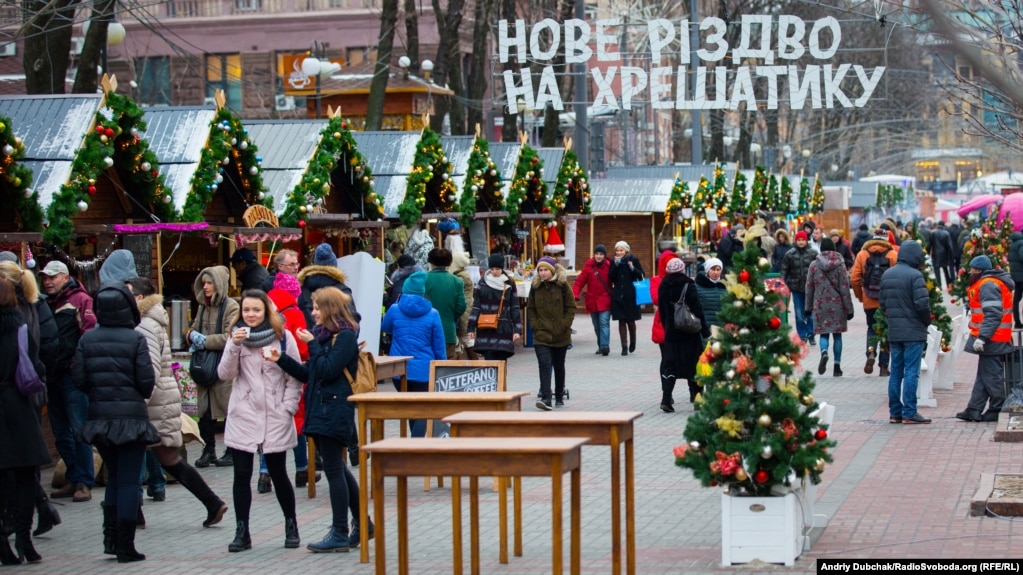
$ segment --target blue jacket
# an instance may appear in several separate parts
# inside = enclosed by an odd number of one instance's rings
[[[302,434],[313,437],[324,436],[337,440],[343,445],[348,445],[355,427],[354,414],[354,405],[347,400],[353,390],[344,374],[346,366],[353,378],[357,377],[358,359],[358,345],[356,332],[350,329],[343,329],[334,338],[322,343],[314,339],[308,343],[309,358],[304,365],[287,355],[281,355],[278,364],[289,375],[308,384],[304,392],[305,410],[305,421]]]
[[[927,328],[931,321],[931,312],[929,304],[929,294],[924,276],[918,269],[924,261],[924,253],[920,244],[912,240],[902,242],[899,252],[896,265],[885,271],[881,279],[881,288],[879,300],[881,311],[886,314],[888,322],[888,340],[892,342],[924,342],[927,338]]]
[[[384,316],[381,327],[382,332],[392,334],[391,356],[412,356],[407,368],[407,380],[417,382],[429,382],[430,362],[435,359],[446,359],[446,345],[444,331],[439,313],[432,307],[430,301],[419,295],[403,293],[397,304],[390,307]]]

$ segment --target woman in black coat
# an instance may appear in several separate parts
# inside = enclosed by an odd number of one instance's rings
[[[661,410],[665,412],[673,412],[673,392],[676,380],[681,378],[688,381],[690,396],[690,403],[694,403],[699,389],[695,381],[696,366],[703,349],[702,340],[710,337],[710,328],[704,316],[695,282],[684,273],[685,265],[680,259],[674,258],[668,262],[666,269],[667,273],[661,282],[658,291],[658,311],[664,330],[664,342],[660,344],[661,358],[660,368],[662,388]],[[700,319],[702,328],[700,333],[687,333],[676,328],[674,321],[674,313],[675,303],[681,299],[685,290],[684,302],[695,316]]]
[[[72,374],[76,386],[89,396],[88,419],[81,432],[82,439],[98,449],[108,470],[109,478],[104,497],[104,553],[115,554],[119,563],[145,560],[145,556],[136,551],[134,545],[140,496],[140,477],[146,446],[160,442],[160,435],[150,422],[146,402],[157,383],[145,337],[134,329],[141,321],[134,297],[122,282],[110,282],[100,286],[94,299],[97,327],[81,336],[72,366]]]
[[[18,363],[18,332],[20,327],[27,324],[19,308],[15,287],[10,281],[0,278],[0,493],[3,497],[0,518],[13,517],[13,526],[4,525],[0,530],[0,563],[6,565],[41,561],[31,542],[31,524],[37,484],[36,473],[39,466],[50,463],[47,447],[43,438],[37,409],[32,404],[30,398],[22,394],[15,383],[15,373]],[[38,354],[38,347],[32,337],[28,337],[28,352],[37,373],[44,373]],[[15,534],[16,557],[9,547],[7,535],[12,529]]]
[[[615,256],[612,263],[609,274],[612,290],[612,304],[611,311],[612,319],[617,320],[623,356],[636,350],[636,321],[641,319],[641,311],[636,302],[636,291],[633,282],[644,279],[645,275],[640,261],[631,252],[630,246],[624,241],[620,241],[615,244]]]

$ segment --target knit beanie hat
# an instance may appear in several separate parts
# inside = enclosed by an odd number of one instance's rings
[[[594,254],[599,253],[604,254],[606,257],[607,253],[606,247],[602,244],[598,244],[594,249]]]
[[[504,270],[505,258],[502,254],[491,254],[488,259],[488,269],[492,269],[496,268]]]
[[[615,249],[617,250],[619,248],[624,248],[626,252],[631,252],[631,249],[628,243],[623,240],[622,241],[618,241],[615,245]]]
[[[973,258],[970,262],[970,267],[982,271],[992,270],[992,263],[990,259],[987,255],[981,255]]]
[[[715,267],[722,268],[723,270],[723,265],[721,260],[717,258],[710,258],[704,262],[704,269],[709,271],[711,269]]]
[[[421,296],[425,296],[425,285],[427,277],[426,272],[419,271],[412,274],[406,279],[402,287],[402,293]]]
[[[326,243],[321,243],[315,249],[313,257],[313,264],[333,267],[337,267],[337,259],[330,245]]]
[[[557,262],[553,258],[549,257],[543,257],[538,260],[536,267],[538,270],[543,267],[549,269],[552,273],[556,272]]]
[[[793,238],[797,241],[801,239],[805,241],[808,241],[808,236],[805,231],[800,231],[795,234],[795,238]]]
[[[821,240],[820,244],[820,248],[821,252],[825,252],[836,251],[835,243],[828,237],[826,237]]]
[[[123,282],[128,279],[138,277],[138,273],[136,269],[134,257],[131,251],[124,249],[116,249],[106,259],[102,265],[99,275],[101,283],[111,282],[109,281]]]
[[[275,276],[273,284],[273,289],[277,289],[285,292],[297,298],[301,295],[301,287],[299,281],[293,276],[279,271]]]
[[[671,274],[684,272],[685,265],[680,258],[673,258],[667,262],[666,269],[667,273]]]
[[[0,251],[0,262],[5,261],[16,263],[19,263],[19,259],[17,255],[10,251]]]

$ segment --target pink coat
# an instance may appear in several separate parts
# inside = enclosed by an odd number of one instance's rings
[[[235,344],[229,338],[218,369],[220,379],[228,381],[235,379],[228,408],[225,431],[225,442],[228,447],[255,454],[261,445],[264,453],[283,452],[296,446],[297,440],[294,418],[302,392],[302,383],[284,373],[277,363],[262,358],[262,349]],[[285,353],[297,362],[301,362],[296,339],[285,329],[286,347]],[[270,345],[279,346],[279,342],[275,341]]]

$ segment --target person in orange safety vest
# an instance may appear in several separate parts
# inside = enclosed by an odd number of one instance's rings
[[[959,420],[974,422],[993,422],[998,420],[998,415],[1006,398],[1005,381],[1002,364],[1002,356],[1013,350],[1011,338],[1013,325],[1012,306],[1014,283],[1007,271],[994,268],[988,255],[980,255],[970,260],[970,284],[967,290],[970,317],[969,326],[970,336],[966,343],[965,351],[978,354],[978,366],[973,388],[966,410],[955,414]]]

